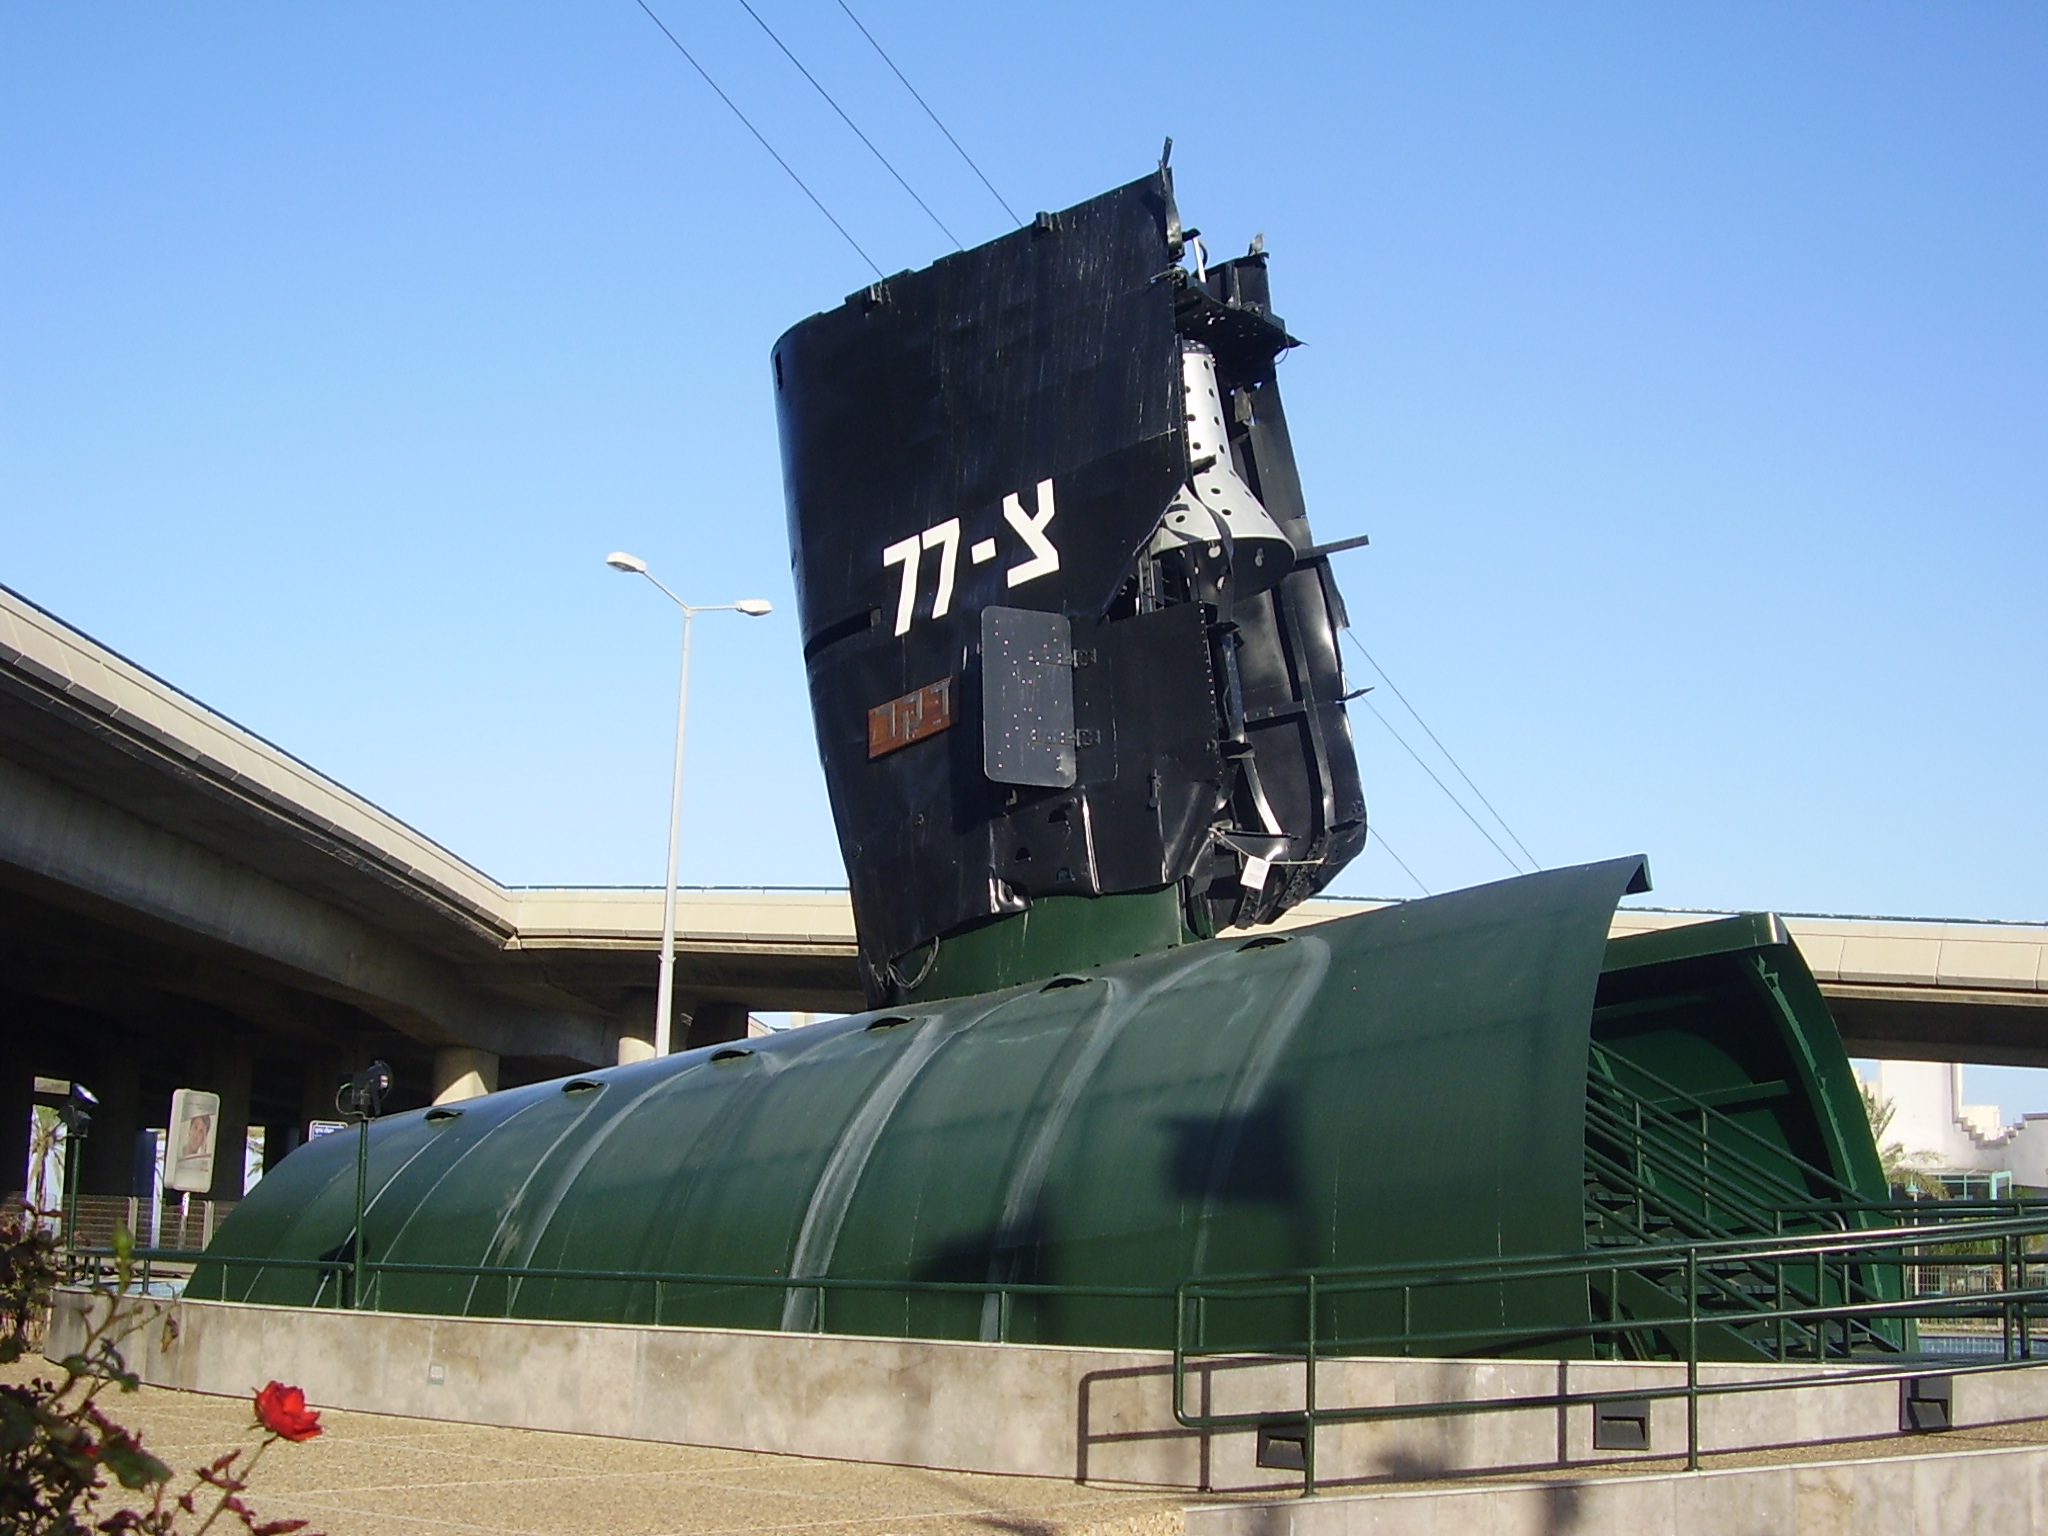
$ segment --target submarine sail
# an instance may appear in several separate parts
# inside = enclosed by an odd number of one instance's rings
[[[1279,394],[1277,362],[1296,342],[1272,309],[1265,253],[1209,264],[1181,225],[1166,169],[923,270],[882,281],[789,330],[772,349],[793,562],[816,731],[852,892],[870,1004],[974,992],[1268,920],[1322,888],[1364,845],[1366,813],[1347,723],[1337,636],[1346,619],[1326,554],[1311,534]]]

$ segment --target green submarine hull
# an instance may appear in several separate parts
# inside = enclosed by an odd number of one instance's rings
[[[1281,932],[1227,936],[994,992],[867,1014],[371,1122],[362,1232],[356,1233],[357,1135],[332,1135],[294,1152],[227,1220],[186,1290],[194,1298],[454,1315],[1162,1348],[1175,1343],[1174,1289],[1189,1280],[1597,1253],[1608,1247],[1839,1228],[1839,1207],[1886,1194],[1853,1076],[1813,980],[1775,918],[1745,917],[1608,940],[1615,902],[1642,879],[1639,859],[1541,873]],[[1335,1298],[1317,1329],[1355,1352],[1582,1355],[1671,1353],[1675,1340],[1600,1326],[1673,1307],[1651,1268],[1426,1289],[1401,1317],[1382,1293]],[[1220,1326],[1249,1347],[1300,1328],[1281,1301],[1235,1309]],[[1702,1353],[1742,1359],[1762,1347],[1735,1319],[1707,1330]]]

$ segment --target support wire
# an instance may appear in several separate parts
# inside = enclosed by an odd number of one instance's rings
[[[644,0],[635,0],[639,6],[798,187],[880,279],[884,277],[883,271],[759,130]]]
[[[1369,699],[1360,699],[1395,740],[1446,795],[1452,803],[1495,849],[1518,875],[1526,872],[1458,797],[1403,736],[1393,726]]]
[[[964,249],[961,242],[874,143],[758,13],[749,0],[737,0],[741,6],[790,62],[870,151],[879,162],[957,249]]]
[[[837,0],[841,8],[919,105],[1003,209],[1013,224],[1021,225],[1024,221],[1010,206],[972,158],[845,1]]]
[[[1375,828],[1369,831],[1371,841],[1376,842],[1381,849],[1386,852],[1423,894],[1426,898],[1433,894],[1387,841],[1384,836]]]
[[[1343,634],[1379,675],[1454,770],[1486,809],[1534,870],[1543,867],[1441,741],[1383,668],[1348,627]],[[1519,864],[1484,827],[1382,715],[1373,707],[1375,715],[1475,826],[1518,873],[1522,872]]]

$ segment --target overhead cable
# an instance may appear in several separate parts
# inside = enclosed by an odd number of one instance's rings
[[[1369,699],[1360,699],[1410,756],[1503,858],[1517,874],[1525,873],[1521,866],[1409,743],[1392,725]]]
[[[876,275],[878,280],[884,277],[882,270],[759,130],[644,0],[635,0],[639,6],[813,204],[826,218]]]
[[[954,245],[956,249],[965,249],[960,241],[873,142],[858,126],[836,100],[809,71],[753,7],[749,0],[738,1],[789,61],[796,68],[905,191]]]
[[[1371,840],[1387,853],[1417,887],[1427,897],[1433,894],[1420,880],[1387,841],[1382,833],[1373,828],[1370,834]]]
[[[977,164],[878,42],[844,0],[837,0],[841,8],[919,105],[1003,209],[1013,224],[1021,225],[1024,221],[1010,206]]]
[[[1345,636],[1374,669],[1448,762],[1527,860],[1533,870],[1543,867],[1441,741],[1383,668],[1350,630],[1345,629]]]

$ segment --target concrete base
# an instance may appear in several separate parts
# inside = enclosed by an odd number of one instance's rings
[[[1256,1433],[1196,1434],[1173,1419],[1171,1357],[1162,1352],[536,1321],[502,1321],[182,1301],[149,1305],[128,1341],[129,1366],[150,1384],[237,1396],[274,1377],[301,1385],[315,1404],[422,1418],[933,1468],[1199,1490],[1294,1492],[1299,1472],[1259,1467]],[[1544,1408],[1325,1427],[1317,1443],[1323,1485],[1620,1464],[1684,1452],[1686,1408],[1681,1400],[1655,1404],[1646,1452],[1595,1450],[1591,1408]],[[1595,1363],[1373,1359],[1328,1363],[1318,1377],[1323,1406],[1416,1403],[1575,1391],[1620,1391],[1683,1383],[1682,1367]],[[1778,1390],[1703,1400],[1699,1440],[1708,1453],[1899,1436],[1900,1386],[1890,1382]],[[1191,1409],[1259,1413],[1281,1421],[1301,1404],[1300,1364],[1217,1362],[1190,1378]],[[2048,1416],[2048,1371],[1955,1378],[1953,1421],[1962,1426]],[[62,1292],[46,1349],[55,1358],[76,1347],[87,1309],[103,1299]],[[1774,1366],[1709,1366],[1707,1380],[1786,1375]]]
[[[2048,1529],[2048,1447],[2031,1446],[1707,1471],[1448,1487],[1193,1507],[1186,1513],[1186,1536],[1557,1536],[1566,1532],[1628,1536],[1701,1536],[1705,1533],[1766,1533],[1770,1536],[2024,1536]]]

